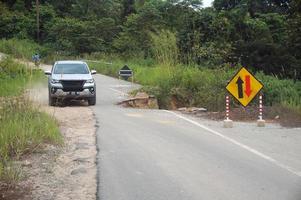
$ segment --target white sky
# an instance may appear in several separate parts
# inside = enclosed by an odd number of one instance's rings
[[[203,0],[203,7],[207,7],[211,6],[211,5],[213,1],[214,0]]]

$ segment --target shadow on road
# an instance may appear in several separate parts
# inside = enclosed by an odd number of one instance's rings
[[[89,106],[87,101],[81,100],[59,100],[57,101],[55,106],[62,107],[82,107]]]

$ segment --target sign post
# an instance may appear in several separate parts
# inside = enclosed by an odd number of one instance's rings
[[[257,122],[257,126],[260,127],[264,127],[265,125],[265,120],[263,120],[263,102],[262,100],[263,98],[261,93],[259,96],[259,114]]]
[[[229,95],[226,95],[226,119],[224,121],[224,128],[232,128],[233,126],[233,122],[234,121],[230,120],[230,99]]]
[[[229,82],[226,87],[227,91],[242,105],[245,107],[252,101],[261,90],[263,88],[263,84],[258,80],[257,80],[253,74],[249,72],[246,68],[242,67],[234,76]],[[259,98],[260,100],[260,106],[259,104],[260,113],[258,122],[258,126],[265,126],[261,124],[263,123],[264,125],[264,121],[262,118],[262,96],[261,94]]]
[[[132,79],[132,84],[134,80],[134,74],[132,70],[126,65],[124,65],[119,71],[119,80],[121,76],[123,78],[126,80],[128,80],[129,77],[133,78]]]

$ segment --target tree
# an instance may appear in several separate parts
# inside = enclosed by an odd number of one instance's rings
[[[126,17],[130,15],[131,14],[136,12],[135,7],[135,0],[123,0],[123,10],[121,18],[124,20],[126,20]]]
[[[155,58],[156,59],[158,63],[162,64],[165,66],[170,67],[174,66],[179,63],[178,62],[178,50],[176,38],[176,34],[168,30],[161,30],[157,33],[150,33],[151,41],[151,49]]]
[[[240,0],[214,0],[213,5],[215,9],[220,10],[230,10],[236,8],[245,9],[249,12],[252,17],[254,17],[256,13],[267,13],[272,12],[285,13],[289,11],[291,0]]]
[[[149,56],[151,53],[151,45],[149,32],[155,32],[161,28],[163,23],[162,18],[159,11],[153,3],[154,2],[146,2],[143,7],[139,8],[136,14],[132,14],[127,17],[127,20],[122,28],[122,30],[114,41],[113,46],[117,52],[122,53],[139,54],[145,57]]]
[[[10,11],[8,7],[4,4],[0,2],[0,37],[3,38],[10,38],[15,37],[24,39],[30,36],[27,34],[30,33],[32,23],[31,19],[27,17],[24,13],[17,11],[14,12]]]
[[[99,50],[102,46],[104,41],[100,38],[93,34],[87,31],[91,28],[88,23],[72,18],[66,18],[64,19],[59,19],[53,26],[50,31],[49,36],[47,42],[52,45],[52,47],[58,50],[65,51],[66,55],[67,54],[90,53]]]
[[[292,77],[295,79],[301,79],[301,34],[300,36],[301,30],[301,1],[299,0],[294,0],[292,3],[292,7],[288,23],[288,35],[289,33],[288,42],[288,49],[291,53],[294,58],[294,63],[293,68],[290,72]]]

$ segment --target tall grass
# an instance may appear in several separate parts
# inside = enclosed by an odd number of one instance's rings
[[[151,38],[152,42],[152,49],[154,56],[158,63],[159,63],[163,66],[171,67],[176,65],[178,62],[178,57],[179,51],[177,46],[176,35],[176,34],[168,30],[161,30],[160,32],[156,33],[150,33]]]
[[[60,142],[60,135],[57,126],[56,122],[49,116],[44,113],[39,111],[37,107],[32,104],[25,96],[20,96],[16,97],[4,98],[1,101],[1,107],[0,112],[1,116],[0,123],[1,128],[0,131],[0,156],[1,160],[7,160],[12,157],[16,156],[18,157],[23,154],[32,151],[44,142],[53,142],[57,143]]]
[[[26,68],[24,65],[16,63],[12,59],[8,58],[0,62],[0,68],[1,72],[0,79],[1,83],[0,88],[0,180],[8,181],[16,179],[18,175],[18,171],[14,170],[11,160],[14,159],[18,159],[21,155],[32,152],[46,142],[58,144],[62,142],[56,121],[45,113],[41,112],[23,93],[29,83],[40,78],[42,73],[38,71]]]

